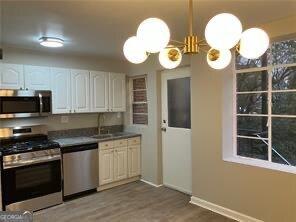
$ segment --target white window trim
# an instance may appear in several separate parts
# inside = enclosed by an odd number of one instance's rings
[[[148,96],[148,91],[147,74],[143,74],[145,75],[141,75],[129,76],[128,83],[128,87],[129,93],[128,91],[129,97],[129,125],[132,126],[140,128],[147,128],[149,124],[149,110],[148,103],[149,105]],[[138,115],[147,115],[148,117],[148,124],[134,124],[133,121],[133,104],[147,104],[147,113],[141,113]],[[133,102],[133,92],[136,91],[146,91],[147,99],[147,101],[145,102]],[[134,90],[133,89],[133,80],[139,78],[145,78],[146,89]],[[137,114],[136,112],[135,114]]]
[[[236,92],[236,78],[238,73],[242,73],[255,72],[266,70],[268,73],[269,83],[268,91],[261,91],[270,94],[268,97],[271,98],[271,93],[276,92],[296,92],[296,90],[272,90],[271,83],[272,85],[271,77],[272,77],[271,73],[272,69],[282,67],[296,67],[296,63],[289,64],[275,65],[270,65],[266,67],[251,68],[236,70],[235,65],[235,55],[232,64],[232,68],[233,72],[231,73],[232,83],[231,87],[229,84],[229,80],[230,76],[225,76],[224,84],[223,103],[223,145],[223,161],[229,162],[268,169],[273,170],[295,174],[296,174],[296,166],[292,166],[271,162],[270,163],[272,153],[271,152],[271,147],[272,143],[269,143],[268,154],[268,160],[263,160],[240,156],[237,155],[237,116],[261,116],[268,117],[269,125],[271,117],[296,118],[296,115],[272,115],[270,110],[269,110],[267,115],[265,114],[237,114],[236,94],[241,94]],[[271,124],[268,129],[269,131],[269,141],[271,141]],[[270,104],[268,104],[268,110],[271,109]],[[232,101],[230,105],[227,101]],[[269,99],[268,103],[271,103],[271,100]],[[230,116],[230,111],[232,111]]]

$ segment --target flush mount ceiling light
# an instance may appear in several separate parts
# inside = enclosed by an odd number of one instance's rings
[[[172,69],[177,67],[181,62],[182,58],[182,54],[197,54],[201,52],[206,52],[207,54],[206,58],[209,66],[215,69],[222,69],[228,66],[231,61],[231,49],[234,49],[244,57],[248,59],[253,59],[258,58],[264,54],[268,48],[269,44],[269,38],[264,30],[257,28],[250,28],[243,32],[242,24],[237,17],[229,13],[222,13],[215,16],[209,21],[205,29],[205,39],[199,39],[193,32],[193,0],[189,0],[189,33],[183,42],[170,39],[170,31],[167,25],[163,20],[156,18],[149,18],[145,20],[139,25],[136,36],[129,38],[125,43],[123,49],[125,57],[132,63],[138,64],[144,62],[151,53],[159,53],[159,60],[161,65],[167,69]]]
[[[58,47],[62,47],[64,45],[64,41],[61,39],[53,37],[41,37],[39,40],[40,45],[47,47],[57,48]]]

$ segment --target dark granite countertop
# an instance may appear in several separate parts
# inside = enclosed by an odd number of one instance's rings
[[[106,141],[121,139],[125,139],[135,137],[141,136],[141,134],[136,133],[124,132],[120,132],[122,133],[118,133],[106,135],[96,135],[88,137],[84,136],[80,137],[71,137],[56,139],[54,141],[59,143],[61,147],[65,147],[79,145],[90,144],[94,143],[98,143]]]

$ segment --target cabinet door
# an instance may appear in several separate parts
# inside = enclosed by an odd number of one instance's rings
[[[51,79],[52,97],[53,111],[52,109],[53,114],[66,113],[70,113],[71,111],[71,73],[69,69],[55,68],[51,68]]]
[[[91,71],[90,74],[90,97],[91,111],[94,112],[107,112],[109,107],[108,108],[109,102],[108,104],[109,84],[109,74],[104,72]]]
[[[122,112],[126,111],[126,78],[125,74],[122,74],[110,73],[109,80],[109,105],[110,111],[115,112]]]
[[[138,145],[134,146],[132,146],[128,147],[128,177],[130,177],[139,176],[141,173],[141,161],[140,150],[140,146]]]
[[[114,150],[112,149],[108,149],[110,150],[105,150],[99,151],[99,184],[100,186],[106,184],[113,182],[114,178],[114,170],[113,166],[114,162]]]
[[[23,69],[23,65],[13,64],[7,64],[4,63],[0,64],[0,89],[19,89],[24,88],[24,82]]]
[[[50,84],[50,69],[49,67],[35,66],[25,65],[24,68],[25,83],[25,87],[26,89],[37,90],[49,90],[51,89]]]
[[[127,178],[128,174],[128,169],[127,171],[128,166],[127,161],[127,147],[120,147],[122,148],[118,148],[114,149],[114,181],[122,180]]]
[[[71,70],[72,85],[72,105],[73,111],[79,113],[88,112],[90,111],[89,86],[89,72],[85,70]]]

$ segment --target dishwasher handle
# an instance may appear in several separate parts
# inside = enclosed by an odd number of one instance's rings
[[[98,149],[98,144],[96,143],[92,143],[94,144],[89,144],[77,145],[73,146],[63,147],[61,149],[62,154],[69,153],[78,152],[85,151],[89,150]]]

